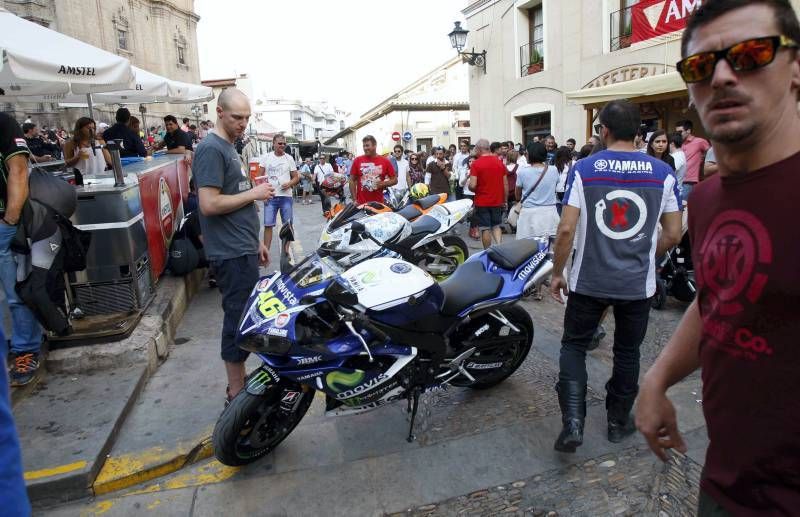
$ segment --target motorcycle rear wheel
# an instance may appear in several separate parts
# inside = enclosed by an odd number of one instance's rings
[[[230,403],[220,416],[215,426],[212,436],[212,442],[216,459],[227,466],[238,466],[251,463],[270,452],[286,438],[300,422],[313,401],[315,391],[301,392],[302,400],[292,413],[284,413],[280,407],[280,400],[270,400],[267,396],[250,394],[243,389]]]
[[[487,389],[498,385],[514,373],[526,359],[532,345],[534,333],[533,323],[528,312],[518,305],[514,305],[499,310],[513,325],[520,329],[520,334],[513,334],[503,338],[502,344],[495,347],[481,349],[481,356],[472,356],[466,361],[471,362],[503,361],[503,365],[495,371],[488,375],[480,376],[474,383],[463,377],[452,382],[453,386],[467,387],[473,389]],[[474,375],[477,372],[470,369],[470,373]],[[491,316],[486,314],[485,318],[490,318],[495,321]],[[493,356],[486,356],[492,353],[496,354]]]
[[[423,269],[427,271],[438,281],[442,281],[449,277],[454,272],[457,267],[464,263],[469,256],[469,250],[466,243],[460,237],[453,235],[444,235],[442,238],[443,247],[435,253],[439,256],[431,261],[424,261],[422,265]],[[440,256],[449,262],[450,261],[454,262],[451,273],[446,274],[435,274],[428,269],[429,264],[439,264]]]

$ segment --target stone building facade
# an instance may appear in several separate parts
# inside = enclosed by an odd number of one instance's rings
[[[469,67],[469,96],[473,138],[484,137],[494,140],[530,141],[533,137],[553,134],[560,144],[573,136],[581,145],[593,130],[599,108],[610,98],[625,97],[640,105],[641,118],[649,130],[673,127],[678,120],[691,119],[700,126],[694,110],[690,107],[687,90],[675,70],[675,64],[680,58],[680,38],[683,30],[662,30],[662,26],[683,20],[704,0],[467,0],[463,11],[469,31],[466,50],[487,51],[486,73],[478,67]],[[646,37],[637,39],[633,10],[645,13],[646,23],[652,26]],[[796,11],[800,5],[800,0],[790,0]]]
[[[129,59],[132,64],[148,71],[176,80],[200,84],[200,73],[196,30],[199,17],[194,11],[194,0],[0,0],[0,4],[14,14],[95,46]],[[65,110],[48,103],[20,104],[3,107],[5,111],[13,111],[18,119],[29,117],[43,124],[62,124],[68,127],[70,123],[86,113],[86,109],[76,108]],[[184,116],[194,119],[189,104],[147,104],[144,122],[148,125],[157,125],[164,122],[156,119],[170,113],[180,118]],[[118,106],[95,106],[95,120],[113,123],[113,113]],[[128,105],[130,111],[141,119],[138,105]]]

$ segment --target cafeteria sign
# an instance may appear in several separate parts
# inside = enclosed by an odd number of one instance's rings
[[[634,43],[648,40],[660,36],[666,35],[684,29],[689,15],[702,5],[702,0],[642,0],[631,8],[632,16],[632,30],[631,41]]]

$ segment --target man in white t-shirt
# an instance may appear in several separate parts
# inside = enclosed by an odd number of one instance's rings
[[[325,154],[320,154],[318,163],[314,168],[314,178],[317,185],[322,207],[323,214],[330,210],[330,202],[325,192],[322,187],[322,185],[325,179],[334,174],[334,170],[331,164],[327,163],[327,158]]]
[[[283,225],[292,221],[293,187],[299,183],[300,178],[294,158],[285,152],[286,144],[285,136],[279,134],[273,138],[273,145],[274,151],[267,154],[259,162],[259,176],[266,176],[266,180],[275,188],[275,194],[273,198],[264,202],[264,228],[263,241],[266,247],[270,248],[272,237],[278,211],[279,211]]]
[[[461,168],[466,166],[465,161],[469,156],[469,145],[466,140],[459,142],[459,148],[458,152],[453,155],[452,160],[452,167],[455,172],[460,173]],[[458,178],[461,178],[460,174],[459,174]]]
[[[389,158],[389,160],[395,168],[395,171],[397,179],[397,184],[391,188],[397,196],[402,197],[408,189],[408,174],[410,163],[404,158],[404,150],[402,145],[398,144],[394,146],[392,155]]]

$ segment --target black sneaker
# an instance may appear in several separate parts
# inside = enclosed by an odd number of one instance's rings
[[[10,385],[14,387],[24,386],[32,382],[36,377],[39,367],[39,353],[23,353],[15,354],[14,362],[11,366],[10,379]]]

